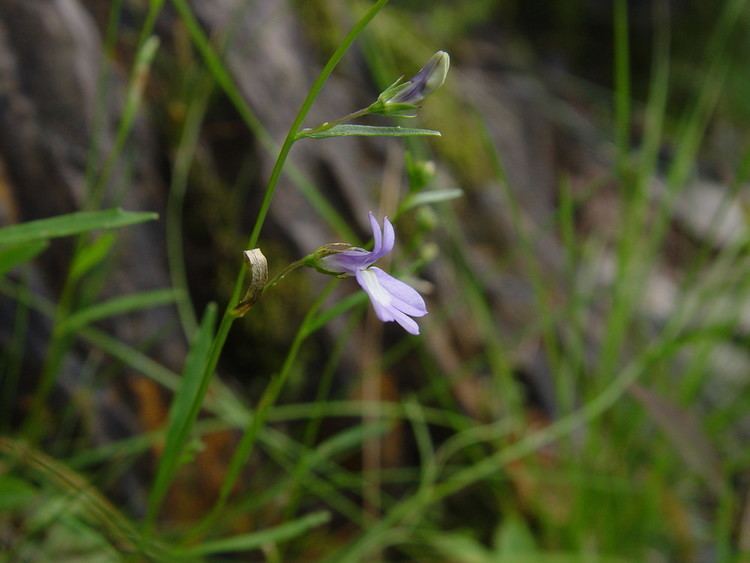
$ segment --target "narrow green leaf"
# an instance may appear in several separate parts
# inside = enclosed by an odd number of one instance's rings
[[[169,414],[166,440],[164,450],[149,498],[147,522],[151,524],[157,516],[160,505],[167,492],[181,460],[181,455],[199,412],[212,375],[206,368],[211,349],[217,314],[216,305],[212,303],[208,306],[190,349],[183,372],[181,384],[175,395]]]
[[[188,556],[203,556],[218,553],[247,551],[257,549],[267,544],[277,543],[291,539],[304,533],[310,529],[325,524],[331,518],[328,512],[321,511],[313,513],[281,525],[253,533],[240,535],[220,540],[206,542],[182,553]]]
[[[0,478],[0,511],[7,511],[26,506],[36,494],[34,487],[26,481],[11,475],[2,475]]]
[[[390,127],[373,126],[349,124],[339,124],[323,131],[307,130],[303,130],[298,133],[297,139],[308,138],[319,139],[335,137],[354,136],[387,136],[394,137],[417,136],[441,136],[440,132],[434,130],[411,128],[406,128],[398,126]]]
[[[534,537],[526,523],[521,517],[515,514],[509,514],[497,529],[494,540],[495,553],[500,556],[507,556],[533,554],[538,551]]]
[[[456,563],[494,563],[493,554],[486,549],[482,543],[467,534],[455,533],[447,533],[433,534],[428,536],[429,545],[441,555],[441,559],[455,562]]]
[[[103,211],[79,212],[8,226],[0,229],[0,246],[4,246],[73,235],[100,229],[113,229],[157,219],[159,214],[151,212],[129,212],[118,208]]]
[[[44,250],[49,245],[45,240],[28,242],[7,247],[0,247],[0,277],[17,266],[31,260]]]
[[[114,316],[155,307],[172,303],[178,298],[178,292],[172,289],[159,289],[115,298],[83,309],[68,317],[60,323],[59,329],[62,333],[70,332],[97,321]]]
[[[311,457],[314,459],[321,459],[330,458],[342,452],[345,452],[360,445],[365,441],[372,438],[381,436],[394,427],[391,421],[375,421],[364,425],[359,425],[353,428],[349,428],[335,435],[324,442],[313,451]]]
[[[93,268],[107,256],[113,245],[116,240],[116,236],[112,233],[106,233],[82,249],[76,256],[71,269],[70,276],[72,280],[77,280]]]
[[[456,199],[463,196],[463,190],[459,189],[445,189],[441,190],[429,190],[416,193],[406,198],[400,208],[398,213],[402,213],[414,208],[425,205],[438,203]]]

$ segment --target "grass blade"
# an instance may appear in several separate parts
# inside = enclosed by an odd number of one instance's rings
[[[396,215],[399,216],[403,213],[417,207],[449,201],[462,197],[464,192],[460,189],[455,188],[451,189],[427,190],[406,197],[400,207]]]
[[[0,277],[17,266],[31,260],[44,250],[45,250],[48,244],[43,240],[30,242],[6,247],[0,247]]]
[[[77,212],[50,218],[26,222],[21,224],[13,225],[0,229],[0,246],[5,246],[69,236],[100,229],[114,229],[158,219],[158,214],[151,212],[130,212],[117,208],[103,211],[85,212]]]
[[[315,527],[322,525],[329,521],[330,513],[321,511],[313,513],[287,523],[253,533],[240,535],[220,540],[206,542],[182,553],[189,557],[203,556],[217,553],[247,551],[257,549],[265,545],[285,541],[300,535]]]
[[[137,554],[148,560],[162,560],[166,546],[156,541],[145,541],[130,520],[81,475],[72,470],[63,463],[24,442],[5,437],[0,437],[0,457],[6,465],[15,466],[34,475],[35,479],[69,497],[71,501],[68,506],[77,509],[82,520],[89,523],[105,536],[108,542],[122,553],[133,556]]]
[[[6,512],[18,509],[28,505],[37,494],[35,488],[28,482],[12,475],[7,474],[0,476],[0,511]]]
[[[60,334],[69,333],[97,321],[114,316],[155,307],[172,303],[177,299],[178,293],[172,289],[159,289],[156,290],[118,297],[86,308],[73,314],[60,323],[59,328]]]
[[[98,238],[90,244],[82,247],[80,251],[75,257],[69,275],[72,280],[78,280],[91,270],[108,256],[112,247],[116,241],[116,236],[112,233],[108,233]]]
[[[209,304],[187,358],[181,384],[176,394],[169,413],[167,434],[164,452],[160,461],[153,487],[150,494],[147,521],[147,527],[152,524],[158,513],[159,507],[178,468],[182,451],[199,412],[210,380],[211,372],[205,369],[209,356],[215,328],[217,313],[216,304]]]

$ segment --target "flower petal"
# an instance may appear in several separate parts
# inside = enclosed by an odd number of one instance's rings
[[[374,244],[370,264],[391,252],[395,244],[395,233],[392,225],[387,217],[384,218],[382,231],[374,216],[370,211],[370,220],[373,233]]]
[[[369,218],[373,235],[374,245],[372,253],[379,258],[383,254],[380,254],[381,250],[382,242],[382,235],[380,226],[377,221],[377,220],[372,212],[369,212]],[[374,262],[377,258],[373,259],[373,263]]]
[[[414,335],[420,335],[419,325],[410,317],[406,314],[400,311],[396,310],[393,312],[394,316],[394,320],[408,332]]]
[[[386,216],[383,223],[383,240],[381,249],[380,256],[384,256],[388,254],[392,251],[395,244],[395,232],[393,226]]]
[[[408,315],[417,316],[424,316],[427,312],[423,300],[415,290],[404,283],[392,277],[378,268],[374,267],[358,271],[355,278],[368,295],[378,318],[384,322],[395,321],[408,332],[415,335],[419,334],[419,325]]]
[[[380,286],[389,294],[391,305],[400,311],[414,317],[420,317],[427,314],[426,304],[420,294],[409,285],[393,277],[381,269],[376,267],[372,267],[367,270],[374,272],[378,280]]]
[[[323,257],[321,261],[323,268],[331,272],[348,274],[354,276],[357,271],[367,267],[375,261],[372,258],[372,253],[363,249],[356,248],[349,250]]]
[[[377,276],[370,270],[360,270],[355,273],[357,281],[367,294],[379,319],[384,322],[396,320],[391,306],[390,297],[383,287],[380,284]]]

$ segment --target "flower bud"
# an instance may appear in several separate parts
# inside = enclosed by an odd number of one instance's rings
[[[416,104],[420,102],[427,96],[442,86],[445,81],[450,65],[450,58],[447,52],[441,51],[437,51],[419,72],[409,81],[404,85],[406,86],[385,103],[401,103]]]
[[[436,172],[436,167],[434,161],[416,160],[408,153],[406,155],[406,167],[409,184],[409,188],[410,192],[417,192],[423,190],[434,179]]]
[[[377,101],[369,108],[371,113],[377,113],[407,117],[413,117],[418,104],[426,97],[439,88],[445,81],[450,65],[450,56],[444,51],[437,51],[412,79],[404,83],[399,79],[380,94]]]

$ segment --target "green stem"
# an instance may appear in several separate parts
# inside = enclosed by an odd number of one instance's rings
[[[182,296],[176,303],[183,331],[190,342],[198,329],[198,323],[193,304],[190,297],[184,250],[183,214],[184,202],[188,184],[190,169],[198,147],[200,130],[213,88],[213,82],[209,79],[199,80],[194,97],[187,111],[182,133],[176,151],[166,212],[166,244],[170,278],[173,286],[182,291]]]
[[[624,175],[629,151],[630,104],[631,97],[630,86],[630,72],[628,30],[628,21],[627,0],[616,0],[614,7],[614,20],[613,25],[614,29],[615,67],[615,106],[616,128],[617,162],[617,169],[621,180]]]
[[[331,121],[327,121],[314,128],[305,128],[296,136],[295,140],[299,139],[299,134],[303,133],[308,136],[317,133],[331,129],[335,126],[346,122],[351,121],[370,114],[370,106],[368,106],[339,118],[335,119]]]
[[[269,153],[276,154],[281,149],[254,113],[222,63],[219,55],[210,42],[199,23],[195,18],[185,0],[171,0],[188,32],[194,45],[203,58],[204,62],[217,84],[228,98],[248,128],[257,138],[264,149]],[[354,241],[356,237],[347,224],[307,178],[291,162],[287,169],[287,174],[303,195],[326,221],[340,234],[342,239]]]
[[[384,7],[388,0],[378,0],[353,27],[330,58],[311,87],[288,131],[272,170],[256,220],[245,248],[255,248],[257,243],[286,161],[300,129],[311,108],[331,74],[351,45],[377,13]],[[235,317],[231,312],[240,301],[246,273],[245,267],[241,267],[237,276],[232,294],[213,342],[206,370],[210,374],[214,373]],[[239,473],[239,468],[249,457],[257,430],[251,426],[242,438],[242,443],[235,453],[228,477],[217,502],[209,515],[217,514],[225,502],[236,478],[233,473]],[[173,0],[174,6],[184,19],[194,19],[185,0]],[[209,59],[212,53],[204,44],[202,54]],[[249,447],[242,448],[243,442],[249,442]],[[252,425],[256,424],[254,415]],[[234,464],[239,467],[234,471]]]
[[[329,60],[313,84],[298,113],[288,133],[274,167],[253,229],[246,248],[254,248],[256,245],[282,171],[287,157],[296,139],[297,134],[310,110],[330,75],[348,50],[352,43],[379,11],[384,7],[388,0],[378,0],[357,23],[348,34]]]
[[[312,86],[288,132],[275,163],[253,228],[247,244],[245,248],[255,248],[257,243],[288,155],[296,139],[297,133],[328,78],[341,59],[358,35],[363,31],[365,27],[385,5],[389,0],[378,0],[357,23],[347,35],[341,44],[333,54],[321,72]],[[206,369],[211,372],[215,370],[232,324],[236,317],[231,312],[240,301],[245,277],[245,269],[243,266],[238,273],[232,295],[228,303],[212,347],[211,355]],[[184,0],[172,0],[176,7],[184,17],[184,10],[188,9]]]

